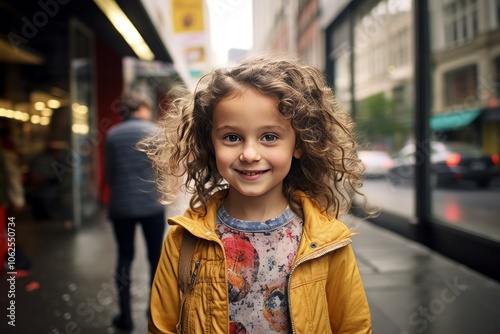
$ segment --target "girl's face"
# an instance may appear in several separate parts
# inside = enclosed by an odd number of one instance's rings
[[[283,197],[282,190],[283,181],[291,167],[292,157],[300,158],[301,153],[295,144],[295,134],[289,120],[284,119],[277,108],[278,100],[261,94],[251,89],[247,89],[241,94],[230,96],[221,100],[214,109],[211,137],[215,152],[217,168],[222,177],[227,181],[231,188],[237,191],[243,196],[264,196],[268,199],[278,196]]]

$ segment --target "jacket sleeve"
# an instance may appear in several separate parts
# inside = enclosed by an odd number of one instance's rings
[[[179,234],[176,227],[171,227],[164,242],[162,252],[151,289],[150,308],[150,312],[148,324],[148,334],[176,333],[176,326],[179,320],[180,304],[180,295],[178,285],[178,264],[179,258],[180,240],[178,240]]]
[[[332,253],[333,258],[331,263],[336,263],[331,268],[327,282],[327,294],[332,332],[338,334],[372,334],[370,311],[361,278],[358,269],[356,261],[351,245],[348,245]]]

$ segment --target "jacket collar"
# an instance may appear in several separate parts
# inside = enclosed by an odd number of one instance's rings
[[[294,194],[294,199],[301,204],[303,210],[304,228],[297,256],[297,260],[314,253],[326,252],[331,249],[344,246],[351,242],[350,238],[353,234],[343,223],[321,211],[319,204],[308,196],[303,192],[297,190]]]
[[[227,190],[223,190],[218,192],[217,192],[207,205],[207,213],[204,215],[189,208],[185,212],[183,216],[178,216],[167,219],[170,225],[180,225],[197,237],[208,239],[217,239],[217,238],[214,232],[216,223],[216,218],[217,210],[221,204],[223,199],[227,196]]]
[[[304,228],[299,249],[299,254],[303,252],[305,256],[312,251],[320,250],[329,245],[350,241],[349,239],[353,234],[343,223],[321,211],[318,203],[309,197],[302,191],[296,191],[293,198],[302,205],[303,210]],[[218,240],[214,232],[216,221],[217,210],[223,200],[227,195],[227,189],[216,193],[214,197],[207,205],[207,214],[203,215],[188,208],[183,216],[175,217],[168,219],[169,224],[174,225],[180,225],[197,237],[203,238],[209,240]]]

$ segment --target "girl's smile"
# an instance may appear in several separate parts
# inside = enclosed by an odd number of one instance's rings
[[[237,170],[236,168],[236,171],[240,173],[243,178],[250,181],[259,180],[257,179],[261,178],[259,177],[270,170],[256,171]]]

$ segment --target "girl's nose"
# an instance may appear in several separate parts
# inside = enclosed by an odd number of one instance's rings
[[[245,145],[242,153],[241,153],[239,157],[240,161],[249,163],[261,160],[261,156],[254,144],[249,143]]]

